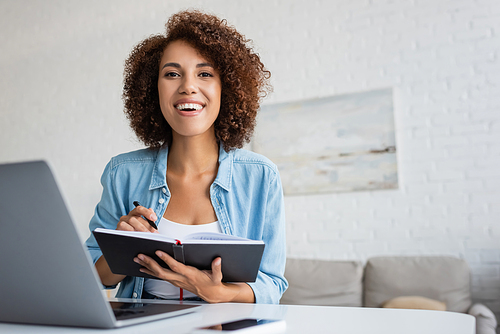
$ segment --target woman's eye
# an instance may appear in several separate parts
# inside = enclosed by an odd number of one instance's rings
[[[210,73],[206,72],[204,72],[200,73],[200,76],[203,77],[210,77],[214,76]]]
[[[165,76],[168,77],[175,77],[179,76],[179,74],[174,72],[169,72],[165,73]]]

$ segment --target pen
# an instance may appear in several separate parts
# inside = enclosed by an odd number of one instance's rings
[[[157,230],[157,227],[154,222],[150,220],[143,216],[143,217],[150,225],[152,227],[156,230]],[[133,203],[135,207],[141,206],[141,205],[138,201],[134,201]]]

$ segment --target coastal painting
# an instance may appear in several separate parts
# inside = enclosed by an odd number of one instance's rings
[[[293,102],[262,106],[258,118],[251,149],[269,158],[279,167],[285,195],[311,194],[337,192],[386,189],[398,189],[398,180],[392,88]]]

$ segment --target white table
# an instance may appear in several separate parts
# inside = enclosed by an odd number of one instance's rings
[[[169,319],[113,330],[100,330],[80,328],[24,325],[0,323],[0,333],[127,333],[163,333],[190,333],[193,328],[249,317],[262,318],[285,319],[287,326],[287,333],[334,333],[345,334],[349,333],[392,334],[475,334],[475,318],[469,315],[459,313],[436,311],[341,307],[305,306],[277,305],[266,305],[223,303],[225,304],[205,304],[193,313]]]

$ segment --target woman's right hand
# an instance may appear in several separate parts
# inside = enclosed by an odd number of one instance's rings
[[[151,226],[143,217],[149,217],[147,218],[155,222],[158,218],[152,209],[148,209],[139,205],[127,215],[121,217],[117,225],[117,230],[136,231],[159,233],[158,231]],[[112,273],[103,255],[95,262],[95,267],[98,273],[102,283],[106,286],[114,286],[123,280],[126,276]]]
[[[158,219],[154,211],[151,209],[146,208],[142,206],[138,206],[128,213],[130,214],[121,217],[117,225],[117,230],[134,231],[148,232],[155,233],[159,232],[149,224],[144,218],[145,216],[149,219],[154,222]]]

